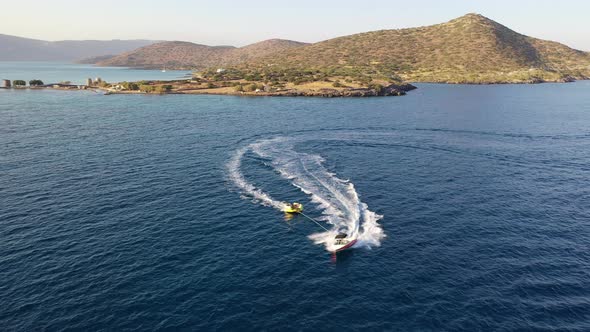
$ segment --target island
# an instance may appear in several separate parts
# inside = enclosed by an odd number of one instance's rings
[[[210,94],[252,96],[295,96],[350,97],[400,96],[416,88],[412,83],[485,84],[529,84],[549,82],[569,82],[590,79],[590,53],[573,49],[560,43],[533,38],[516,32],[501,24],[481,15],[472,13],[441,24],[414,28],[373,31],[335,38],[311,44],[281,39],[272,39],[241,47],[225,46],[210,46],[178,41],[155,42],[134,50],[115,55],[100,56],[82,61],[100,66],[119,66],[140,69],[173,69],[192,70],[189,78],[170,81],[148,81],[108,83],[99,79],[89,80],[85,85],[57,84],[30,84],[33,88],[75,89],[92,89],[104,91],[106,95],[117,94]],[[25,81],[14,81],[13,88],[25,88]]]
[[[334,38],[310,44],[278,39],[264,41],[239,48],[228,46],[208,46],[185,42],[167,42],[157,43],[98,62],[98,66],[116,66],[157,69],[188,69],[204,73],[208,77],[213,77],[218,69],[229,73],[244,73],[243,78],[259,76],[270,81],[283,79],[280,75],[289,76],[295,80],[308,81],[311,75],[324,75],[314,82],[327,78],[334,83],[339,80],[341,84],[353,87],[358,83],[364,88],[368,88],[367,80],[382,81],[376,84],[387,85],[392,78],[396,82],[417,82],[463,84],[490,84],[568,82],[588,79],[590,75],[590,53],[574,49],[560,43],[526,36],[482,15],[471,13],[444,23],[413,28],[372,31]],[[331,88],[329,83],[321,88]]]

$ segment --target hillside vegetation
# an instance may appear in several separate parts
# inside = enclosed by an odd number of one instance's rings
[[[590,77],[590,53],[576,50],[559,43],[537,39],[520,34],[496,22],[478,14],[468,14],[462,17],[437,25],[407,29],[374,31],[336,38],[312,44],[276,39],[266,41],[239,48],[228,46],[213,47],[184,42],[164,42],[151,45],[102,61],[99,65],[198,70],[200,79],[216,81],[243,80],[250,82],[272,82],[276,85],[288,83],[328,82],[336,87],[376,84],[397,84],[404,81],[420,82],[471,83],[514,83],[563,82]],[[226,72],[218,73],[217,68],[226,68]]]
[[[239,48],[231,46],[209,46],[179,41],[163,42],[143,47],[133,51],[122,54],[98,63],[103,66],[122,66],[148,68],[159,68],[164,67],[178,69],[203,69],[209,67],[234,65],[265,56],[286,50],[306,45],[307,44],[294,41],[277,39],[272,39]]]
[[[115,57],[117,55],[103,55],[99,56],[96,56],[80,59],[76,61],[75,62],[79,64],[95,64],[102,61],[106,61],[111,59]]]
[[[575,79],[585,79],[590,77],[590,53],[575,50],[559,43],[537,39],[520,34],[479,14],[469,14],[446,23],[425,27],[395,30],[384,30],[364,33],[332,39],[296,49],[281,52],[247,63],[245,67],[252,69],[265,70],[269,67],[284,68],[303,68],[307,69],[346,68],[355,71],[379,73],[386,76],[395,75],[405,80],[421,82],[478,83],[561,81]]]

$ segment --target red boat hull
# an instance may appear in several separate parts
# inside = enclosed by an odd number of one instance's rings
[[[337,253],[335,252],[340,252],[348,249],[355,245],[357,242],[356,238],[355,240],[352,241],[346,245],[341,248],[338,249],[334,252]]]

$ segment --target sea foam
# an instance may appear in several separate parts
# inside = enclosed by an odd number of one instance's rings
[[[319,155],[295,151],[294,144],[307,140],[304,138],[279,137],[260,140],[239,149],[234,154],[227,165],[230,179],[240,190],[243,195],[262,205],[269,206],[281,211],[285,204],[273,198],[267,193],[246,180],[240,168],[244,155],[249,151],[269,161],[269,163],[281,176],[310,197],[322,214],[318,219],[332,226],[328,232],[315,233],[308,237],[316,243],[324,245],[328,251],[333,251],[335,235],[342,232],[346,233],[350,237],[359,239],[355,247],[364,247],[368,248],[379,246],[385,235],[378,221],[383,217],[368,209],[368,205],[361,201],[353,184],[348,180],[338,178],[335,173],[329,171],[324,165],[324,159]]]

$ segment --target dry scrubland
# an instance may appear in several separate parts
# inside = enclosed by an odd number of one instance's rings
[[[192,80],[175,82],[164,92],[154,81],[146,85],[156,85],[150,92],[259,94],[278,95],[368,96],[373,95],[400,95],[412,88],[402,82],[470,83],[475,84],[561,82],[590,78],[590,54],[570,48],[558,43],[525,36],[479,14],[469,14],[446,23],[417,28],[376,31],[341,37],[313,44],[308,44],[278,39],[266,41],[240,48],[226,46],[214,47],[182,42],[168,42],[151,45],[109,59],[99,64],[150,68],[193,69],[195,74]]]
[[[256,65],[262,67],[269,62],[278,67],[299,68],[323,68],[337,66],[350,66],[368,72],[378,72],[384,74],[395,74],[404,80],[416,82],[475,83],[534,83],[544,81],[568,81],[572,79],[587,79],[590,75],[590,53],[575,50],[559,43],[537,39],[517,33],[502,25],[477,14],[470,14],[446,23],[425,27],[396,30],[385,30],[365,33],[337,38],[296,49],[285,51],[259,59],[249,66]]]

